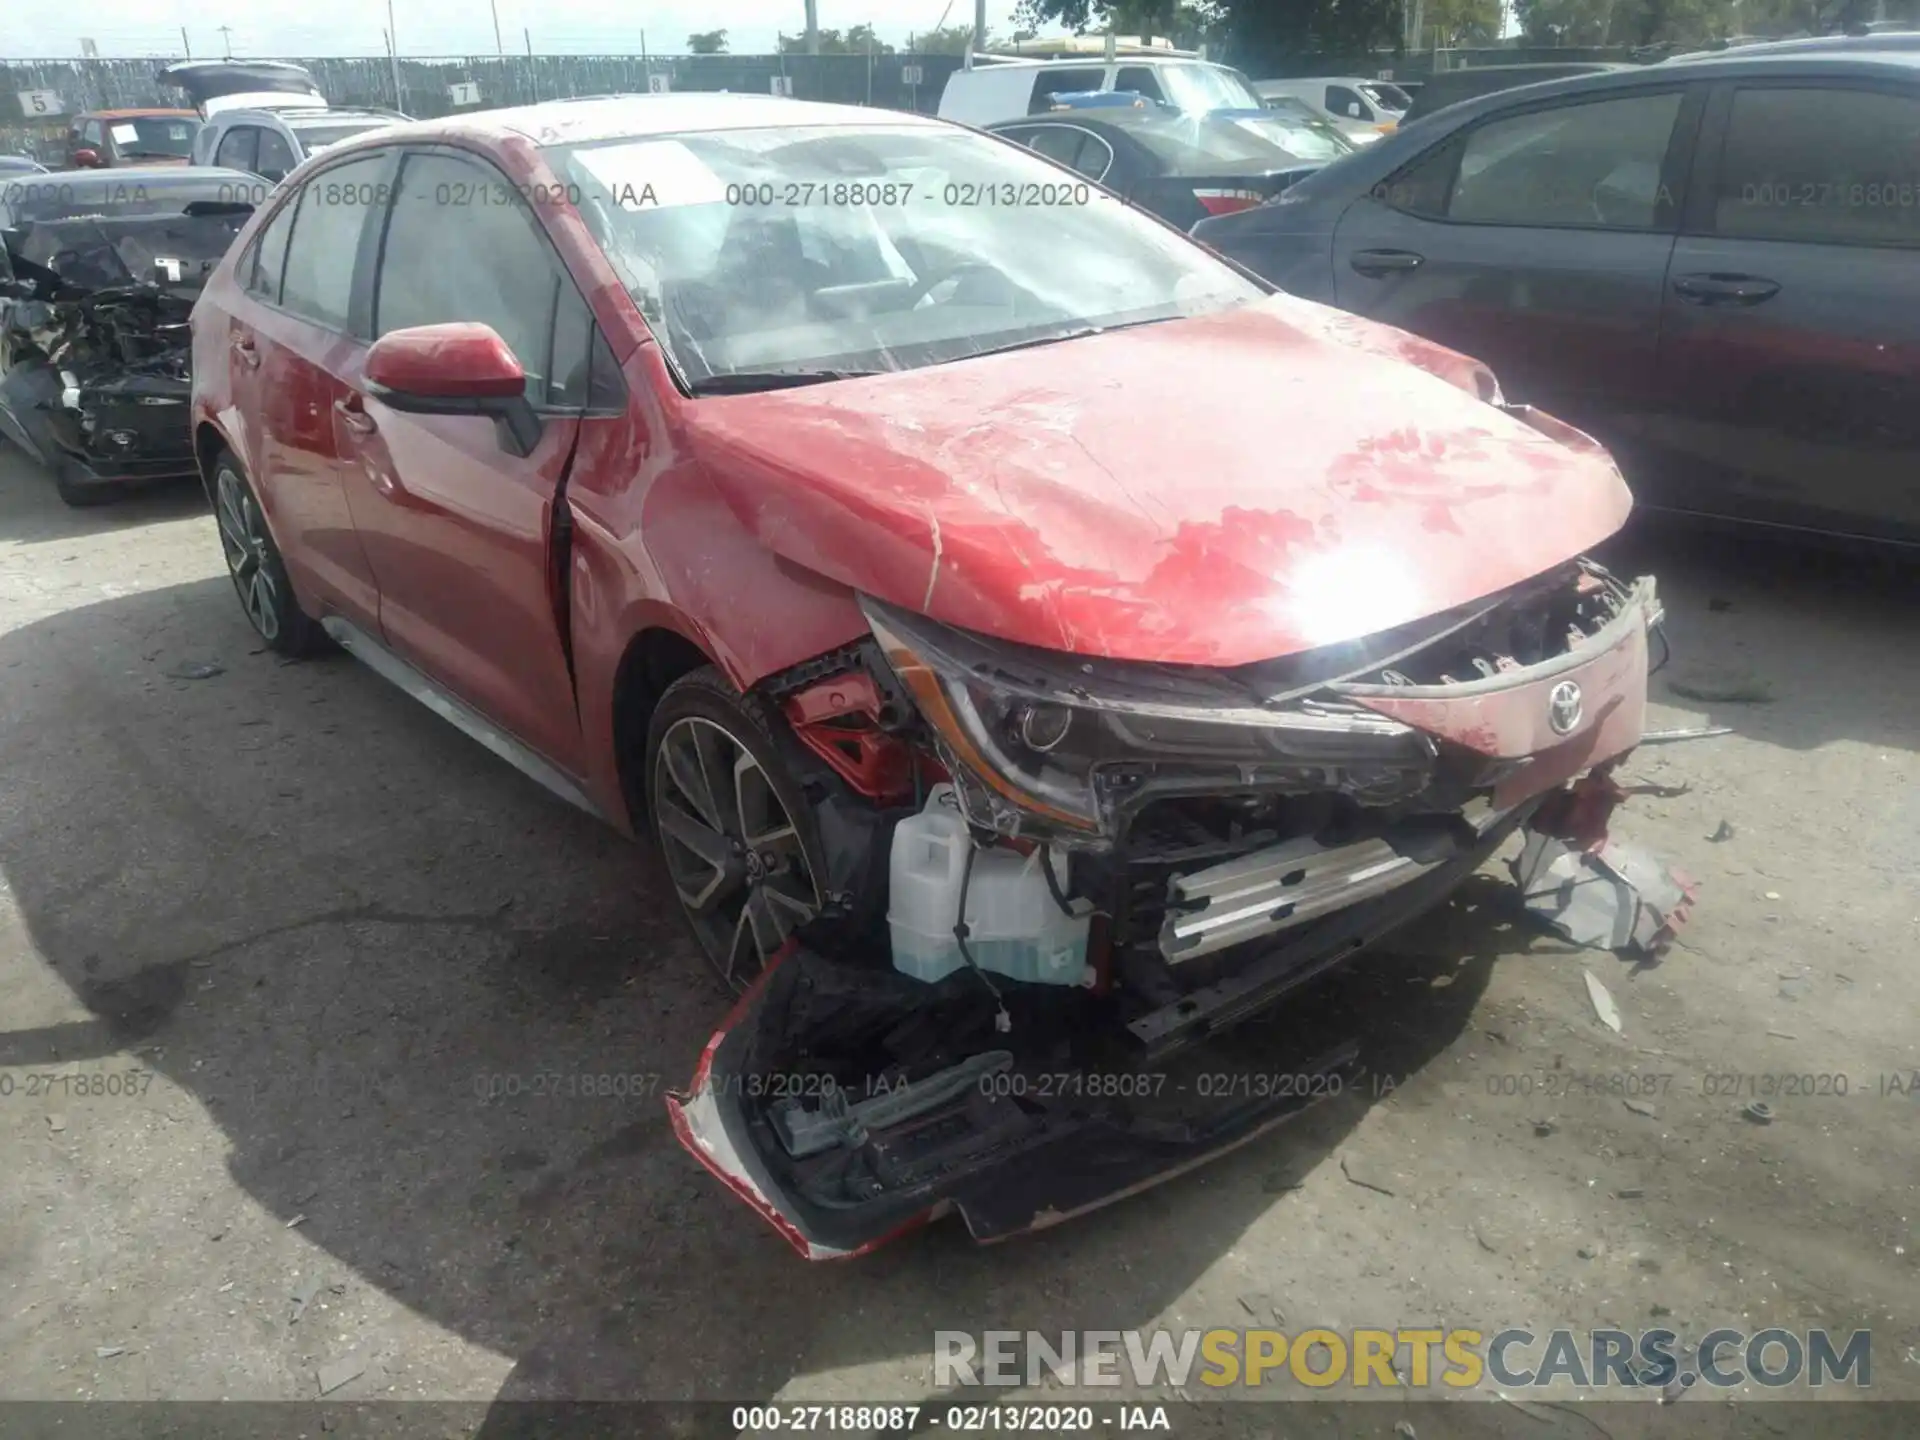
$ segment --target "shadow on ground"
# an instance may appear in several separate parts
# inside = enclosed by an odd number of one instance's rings
[[[300,1234],[417,1313],[516,1362],[501,1399],[766,1398],[794,1377],[890,1359],[918,1373],[936,1328],[1106,1329],[1150,1323],[1335,1145],[1368,1107],[1365,1094],[1335,1100],[1210,1168],[1049,1234],[981,1250],[956,1226],[938,1227],[856,1263],[808,1267],[674,1144],[659,1096],[688,1075],[724,1000],[683,936],[646,852],[561,805],[344,657],[289,666],[258,650],[222,579],[74,609],[0,638],[0,765],[13,787],[0,806],[0,868],[41,955],[91,1018],[0,1035],[0,1064],[80,1061],[129,1050],[201,1104],[223,1132],[233,1179],[274,1218],[306,1217]],[[1421,930],[1419,955],[1381,953],[1320,984],[1269,1026],[1277,1064],[1352,1033],[1375,1070],[1414,1072],[1461,1031],[1485,982],[1496,947],[1484,911],[1457,904]],[[238,1221],[204,1177],[186,1176],[175,1193],[128,1200],[178,1218],[180,1247],[213,1247]],[[486,1098],[510,1076],[523,1091],[539,1076],[631,1076],[624,1098]],[[225,672],[190,682],[163,673],[185,657],[219,662]]]

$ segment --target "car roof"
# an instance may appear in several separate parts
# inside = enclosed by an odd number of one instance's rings
[[[1836,77],[1877,74],[1911,78],[1920,65],[1920,52],[1893,51],[1836,53],[1825,51],[1790,53],[1750,54],[1745,48],[1710,54],[1702,58],[1676,58],[1652,64],[1546,80],[1469,97],[1433,111],[1398,133],[1426,133],[1426,123],[1439,116],[1465,118],[1515,104],[1573,94],[1603,93],[1680,80],[1713,79],[1732,73],[1787,76]]]
[[[898,127],[952,128],[948,122],[906,112],[757,95],[716,92],[689,92],[680,94],[639,94],[561,100],[437,119],[400,122],[377,133],[380,144],[399,140],[462,137],[495,142],[512,135],[545,146],[676,134],[789,126]],[[375,140],[371,134],[345,142],[338,152]]]
[[[76,116],[75,120],[103,119],[172,118],[199,119],[197,113],[191,109],[166,107],[134,107],[85,111]]]
[[[1692,51],[1670,57],[1665,63],[1738,55],[1743,57],[1774,54],[1802,54],[1818,52],[1853,54],[1882,52],[1895,53],[1920,49],[1920,30],[1885,31],[1859,35],[1805,36],[1778,40],[1746,42],[1719,50]]]
[[[1369,78],[1349,75],[1313,75],[1315,76],[1291,77],[1255,81],[1256,90],[1261,86],[1299,86],[1337,84],[1352,86],[1388,83]]]

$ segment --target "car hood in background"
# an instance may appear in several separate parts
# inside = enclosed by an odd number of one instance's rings
[[[1585,551],[1624,523],[1631,497],[1606,453],[1574,431],[1569,446],[1468,392],[1472,363],[1408,335],[1279,295],[1226,312],[865,379],[689,403],[694,442],[714,483],[751,533],[790,562],[948,623],[1034,646],[1125,660],[1234,665],[1291,654],[1401,625],[1497,591]]]

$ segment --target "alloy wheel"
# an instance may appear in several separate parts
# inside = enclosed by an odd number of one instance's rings
[[[279,596],[269,559],[271,541],[256,502],[237,474],[230,469],[222,469],[217,478],[216,515],[222,546],[231,577],[242,604],[256,631],[270,644],[278,637],[280,626]]]
[[[819,913],[820,893],[799,831],[758,758],[724,726],[698,715],[677,720],[660,740],[651,789],[656,826],[671,881],[707,953],[735,991],[751,981],[798,926]]]

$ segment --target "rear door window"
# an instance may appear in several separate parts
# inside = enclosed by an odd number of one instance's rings
[[[280,302],[283,307],[327,327],[344,332],[348,327],[353,280],[360,240],[369,214],[377,213],[385,199],[384,179],[388,156],[374,153],[322,171],[301,186],[286,256]]]
[[[294,216],[298,203],[296,199],[281,206],[271,217],[254,245],[252,263],[244,269],[246,291],[258,298],[274,304],[279,304],[282,277]]]
[[[1912,245],[1920,242],[1920,98],[1864,88],[1742,87],[1735,91],[1714,192],[1713,229],[1722,236],[1838,244]]]

